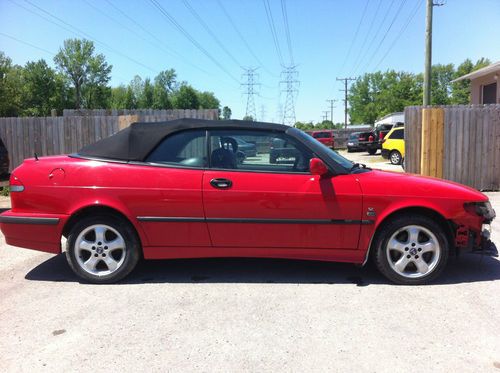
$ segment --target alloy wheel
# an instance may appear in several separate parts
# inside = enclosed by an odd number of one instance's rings
[[[406,278],[420,278],[426,276],[432,272],[438,264],[441,254],[441,246],[436,236],[428,229],[419,225],[409,225],[399,229],[387,240],[386,253],[389,264],[393,271]]]
[[[121,267],[125,259],[126,253],[126,246],[125,241],[120,233],[112,227],[102,224],[97,224],[85,228],[78,236],[75,242],[75,248],[77,263],[87,273],[98,276],[105,276],[113,273]]]

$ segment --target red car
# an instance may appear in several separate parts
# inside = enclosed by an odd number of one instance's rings
[[[61,252],[61,238],[66,237],[65,251],[69,265],[80,278],[94,283],[110,283],[121,279],[132,271],[140,257],[148,259],[217,257],[267,257],[364,263],[371,257],[385,277],[399,284],[422,284],[434,279],[442,272],[449,257],[454,250],[485,249],[490,242],[482,224],[490,223],[495,216],[487,197],[476,190],[451,182],[413,175],[372,170],[362,165],[354,164],[299,130],[281,125],[239,121],[211,121],[186,119],[160,123],[136,123],[112,136],[84,148],[76,154],[28,159],[13,171],[10,181],[12,208],[0,215],[1,228],[8,244],[57,254]],[[277,138],[293,150],[281,162],[270,163],[270,146]],[[238,140],[257,143],[258,155],[237,160]]]
[[[334,147],[334,136],[333,131],[329,130],[323,130],[319,131],[313,131],[311,132],[311,136],[326,146],[333,149]]]

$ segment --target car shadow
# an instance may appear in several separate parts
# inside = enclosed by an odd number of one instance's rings
[[[344,263],[275,259],[239,258],[211,258],[207,259],[188,259],[140,261],[135,270],[124,280],[116,284],[171,283],[254,283],[347,284],[352,284],[359,286],[390,284],[377,270],[372,264],[362,267]],[[476,254],[464,254],[457,258],[453,258],[443,274],[433,285],[443,285],[487,281],[500,280],[500,261],[493,258]],[[31,270],[25,277],[28,281],[70,282],[81,282],[70,269],[63,253],[47,260]]]

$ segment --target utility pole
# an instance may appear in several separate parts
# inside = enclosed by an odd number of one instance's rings
[[[327,111],[323,111],[323,119],[324,121],[328,120],[328,116],[330,112],[329,110],[325,110]]]
[[[344,78],[336,78],[337,81],[344,81],[344,89],[340,90],[344,92],[345,96],[344,100],[345,110],[345,129],[347,129],[347,125],[348,105],[347,95],[348,91],[348,81],[356,80],[355,78],[351,78],[348,77]]]
[[[298,73],[294,64],[290,66],[285,67],[281,74],[281,79],[280,84],[284,85],[282,92],[286,93],[285,105],[282,123],[290,126],[294,126],[296,121],[295,110],[295,98],[298,92],[298,86],[300,85],[300,81],[298,79]]]
[[[245,71],[243,75],[244,80],[246,77],[246,83],[240,84],[247,90],[243,93],[248,96],[247,97],[246,112],[245,116],[250,116],[255,121],[257,120],[255,104],[254,95],[257,93],[254,87],[260,85],[257,83],[258,75],[255,71],[259,68],[244,68]]]
[[[423,95],[423,105],[425,106],[430,105],[431,101],[431,81],[432,59],[432,34],[433,12],[433,6],[441,6],[445,4],[444,0],[440,2],[434,2],[434,0],[427,0],[426,13],[425,50],[425,65],[424,72]]]
[[[327,99],[326,101],[330,103],[330,119],[332,123],[332,127],[333,125],[333,113],[334,105],[332,104],[338,100],[332,99]]]

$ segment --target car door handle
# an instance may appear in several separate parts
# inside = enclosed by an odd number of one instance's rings
[[[210,183],[214,188],[223,189],[227,189],[231,187],[232,185],[232,181],[227,179],[221,178],[215,178],[210,181]]]

